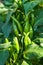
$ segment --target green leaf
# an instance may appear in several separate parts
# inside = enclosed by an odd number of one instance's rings
[[[42,42],[43,44],[43,38],[39,37],[40,38],[37,38],[33,41],[35,41],[39,40],[41,44]]]
[[[8,9],[4,8],[0,8],[0,14],[8,11]]]
[[[39,1],[35,0],[37,1],[31,1],[24,4],[23,3],[24,7],[25,13],[26,14],[31,11],[34,7],[40,3],[40,1],[38,0]]]
[[[2,33],[0,33],[0,36],[4,34]]]
[[[4,4],[0,2],[0,13],[2,13],[8,11],[7,7],[6,9],[4,5]]]
[[[11,46],[11,42],[6,42],[8,43],[0,44],[0,49],[6,49],[10,47]]]
[[[9,11],[6,17],[6,21],[4,25],[2,27],[2,32],[4,33],[4,37],[8,37],[11,31],[11,26],[9,22],[10,20],[11,14],[12,16],[13,11]]]
[[[4,5],[4,4],[0,2],[0,8],[5,6]]]
[[[40,43],[40,46],[43,47],[43,43]]]
[[[38,9],[36,12],[35,10],[36,14],[35,15],[36,17],[34,27],[33,25],[34,30],[37,30],[39,28],[43,28],[42,25],[43,27],[43,9],[41,8],[42,9]],[[39,26],[41,27],[38,27]]]
[[[9,56],[9,52],[7,50],[4,50],[0,51],[0,65],[4,65],[7,60]]]
[[[4,0],[4,2],[3,0],[4,4],[11,5],[9,4],[15,2],[11,0]]]
[[[10,11],[9,11],[6,17],[6,22],[7,24],[10,20],[11,15],[13,14],[13,10],[12,10]]]
[[[43,57],[43,48],[42,48],[35,44],[31,44],[33,45],[29,45],[26,51],[24,51],[24,55],[23,55],[25,59],[31,60],[35,59],[33,60],[38,59],[42,57]]]
[[[39,18],[41,19],[38,19],[34,25],[34,30],[37,30],[37,26],[41,25],[42,23],[43,25],[43,18]]]
[[[9,22],[8,24],[4,24],[2,27],[2,32],[4,33],[4,37],[8,37],[11,32],[11,26]]]
[[[23,0],[23,4],[24,3],[28,0]]]
[[[3,29],[1,29],[4,24],[2,23],[4,22],[0,22],[0,34],[2,30]],[[0,21],[1,21],[1,20],[0,19]]]
[[[12,5],[12,3],[5,0],[4,0],[4,4],[8,6],[11,5]]]

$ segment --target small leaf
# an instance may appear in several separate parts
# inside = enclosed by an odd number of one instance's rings
[[[28,38],[28,33],[24,36],[24,40],[25,46],[26,48],[30,43],[31,45],[31,41],[29,37]]]
[[[23,61],[21,65],[30,65],[25,61]]]
[[[11,46],[11,42],[6,42],[8,43],[0,44],[0,49],[6,49],[10,47]]]
[[[0,8],[5,6],[4,5],[4,3],[3,5],[0,1]]]

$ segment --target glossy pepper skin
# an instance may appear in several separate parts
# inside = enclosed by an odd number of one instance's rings
[[[31,25],[33,26],[35,22],[35,17],[33,13],[31,15],[32,22],[31,20]]]
[[[18,36],[19,32],[16,25],[14,21],[13,22],[13,30],[15,35]]]
[[[31,25],[30,26],[30,34],[29,36],[32,40],[33,34],[33,29]]]
[[[14,37],[13,40],[14,46],[17,51],[18,54],[19,52],[19,43],[17,37]]]
[[[13,16],[11,17],[13,20],[13,22],[14,20],[21,34],[22,32],[22,27],[18,20],[14,17]]]
[[[30,32],[29,31],[29,26],[30,28],[29,22],[29,18],[27,13],[25,20],[24,31],[26,33]]]

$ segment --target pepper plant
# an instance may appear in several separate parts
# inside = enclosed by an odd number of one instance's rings
[[[43,65],[43,0],[38,1],[40,0],[4,0],[0,2],[0,65],[25,65],[23,64],[28,65]]]

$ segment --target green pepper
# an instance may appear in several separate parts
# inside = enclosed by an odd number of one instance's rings
[[[13,40],[14,46],[18,53],[19,53],[19,43],[17,37],[14,37]]]
[[[29,27],[30,27],[29,23],[29,19],[27,14],[25,20],[24,32],[27,33],[29,32]]]
[[[22,27],[18,20],[13,16],[11,17],[13,20],[13,22],[14,20],[17,25],[20,32],[22,33]]]
[[[33,26],[35,22],[35,18],[33,12],[31,15],[32,21],[31,22],[32,26]]]
[[[14,21],[13,22],[13,27],[14,33],[17,37],[19,33],[19,32],[16,25]]]
[[[29,37],[32,38],[33,36],[33,29],[31,25],[30,26],[30,33]]]

